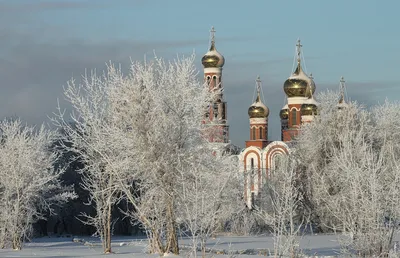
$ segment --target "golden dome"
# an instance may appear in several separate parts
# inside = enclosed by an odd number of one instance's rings
[[[301,110],[301,115],[304,116],[318,115],[318,110],[317,106],[318,104],[313,98],[309,98],[303,105],[302,103]]]
[[[311,78],[310,77],[311,82],[310,84],[311,88],[311,92],[307,91],[306,96],[307,97],[309,98],[312,97],[313,94],[315,93],[316,87],[314,80]]]
[[[288,119],[289,115],[289,110],[287,105],[285,105],[280,111],[279,115],[282,120],[284,120]]]
[[[202,60],[201,60],[204,67],[205,68],[222,68],[225,63],[225,58],[216,50],[215,43],[215,32],[214,27],[212,27],[211,34],[211,45],[209,50],[202,58]]]
[[[250,118],[264,118],[268,117],[269,113],[269,108],[261,102],[260,97],[259,93],[256,100],[248,109],[248,114]]]
[[[311,97],[311,95],[314,94],[316,88],[315,85],[314,81],[304,73],[301,67],[300,62],[298,62],[298,65],[294,73],[285,81],[284,86],[284,90],[285,94],[289,97]],[[310,84],[312,92],[313,93],[311,94],[307,89]]]
[[[314,93],[316,88],[312,76],[308,76],[302,69],[301,64],[301,48],[302,46],[299,38],[296,45],[297,57],[297,65],[296,69],[290,77],[285,81],[284,86],[284,90],[288,98],[289,97],[304,97],[311,98]],[[309,85],[311,87],[311,91],[306,89]]]
[[[218,52],[216,50],[214,46],[215,45],[212,45],[209,51],[203,56],[202,60],[201,60],[204,67],[204,68],[208,68],[212,67],[214,68],[219,67],[223,67],[225,60],[223,56]]]

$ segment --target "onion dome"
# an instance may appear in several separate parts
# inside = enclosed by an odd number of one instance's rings
[[[312,89],[311,85],[308,85],[307,89],[308,95],[312,96],[309,98],[302,104],[301,109],[301,114],[302,116],[306,116],[317,115],[318,113],[318,107],[317,109],[318,104],[313,97]]]
[[[318,109],[317,107],[318,103],[312,98],[311,98],[306,101],[306,102],[302,104],[301,109],[301,115],[304,116],[318,115]]]
[[[222,68],[225,62],[225,58],[216,50],[215,43],[215,32],[214,27],[212,27],[211,34],[211,45],[209,50],[202,58],[202,60],[201,60],[204,67],[205,68]]]
[[[301,66],[301,47],[300,40],[298,40],[298,42],[296,46],[297,48],[297,67],[295,71],[293,73],[285,82],[283,87],[287,97],[306,97],[310,98],[311,96],[308,91],[307,88],[310,84],[312,90],[312,94],[314,94],[315,90],[315,84],[312,78],[307,75],[303,70]]]
[[[289,97],[311,97],[310,93],[306,91],[309,84],[311,86],[312,94],[314,94],[316,87],[314,82],[302,69],[300,62],[298,62],[298,65],[296,69],[292,75],[285,81],[284,86],[284,91],[288,98]]]
[[[284,120],[288,119],[289,115],[289,109],[287,103],[281,110],[279,114],[280,118],[283,120]]]
[[[258,94],[256,101],[250,106],[248,110],[248,114],[250,118],[264,118],[268,117],[269,113],[269,108],[261,102],[260,98],[260,94]]]

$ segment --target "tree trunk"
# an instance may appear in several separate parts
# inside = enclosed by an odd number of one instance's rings
[[[167,244],[166,242],[167,250],[165,250],[174,254],[179,254],[179,250],[178,239],[176,229],[176,220],[174,210],[174,206],[173,199],[172,197],[168,197],[166,210],[167,230]]]
[[[206,256],[206,245],[205,240],[202,236],[201,241],[201,246],[202,258],[205,258]]]
[[[4,249],[5,248],[6,236],[6,229],[2,226],[1,230],[0,231],[0,249]]]
[[[161,241],[160,236],[156,230],[151,230],[149,237],[150,247],[150,253],[159,253],[160,255],[164,253],[165,252],[164,247]]]
[[[18,234],[14,234],[13,239],[12,248],[15,250],[21,250],[22,248],[22,239]]]
[[[109,203],[107,209],[107,217],[105,233],[105,240],[104,238],[105,243],[104,248],[105,246],[104,253],[108,254],[112,252],[111,247],[111,203]]]

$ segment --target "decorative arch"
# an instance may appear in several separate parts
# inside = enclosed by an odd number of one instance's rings
[[[265,161],[264,161],[266,173],[266,175],[267,179],[270,175],[270,172],[273,167],[274,169],[275,163],[275,158],[279,155],[288,155],[290,154],[290,150],[286,143],[285,143],[281,141],[274,141],[264,148],[263,152]]]
[[[241,162],[244,179],[244,196],[248,207],[251,207],[251,203],[253,198],[253,195],[257,196],[259,192],[262,182],[261,177],[262,179],[262,170],[263,166],[262,155],[262,149],[252,146],[244,149],[239,158]],[[254,168],[252,171],[250,162],[251,163],[252,158],[254,162]]]
[[[251,156],[255,156],[256,158],[256,160],[257,168],[260,169],[262,165],[261,162],[261,153],[260,149],[253,147],[248,147],[250,148],[246,148],[245,151],[243,160],[243,164],[246,171],[246,169],[248,164],[247,163],[249,159]]]

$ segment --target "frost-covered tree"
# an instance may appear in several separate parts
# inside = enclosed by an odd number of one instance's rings
[[[87,204],[95,206],[96,214],[81,214],[83,222],[95,227],[102,241],[104,253],[111,253],[112,217],[112,210],[121,197],[119,178],[116,173],[121,173],[121,167],[125,167],[129,153],[125,151],[133,146],[126,140],[120,137],[120,127],[115,121],[115,112],[113,104],[110,102],[111,96],[117,87],[124,82],[122,72],[110,64],[106,73],[99,77],[95,72],[89,75],[85,75],[81,84],[76,84],[75,80],[71,80],[64,89],[64,93],[67,100],[72,106],[74,112],[68,117],[60,110],[53,122],[63,130],[62,148],[73,154],[83,165],[79,172],[82,176],[81,187],[89,193],[89,198]]]
[[[265,224],[269,227],[274,239],[274,257],[300,257],[299,241],[302,234],[301,230],[308,224],[308,217],[301,213],[301,202],[302,198],[300,190],[300,182],[301,174],[299,173],[298,164],[292,157],[280,157],[278,167],[270,172],[262,191],[259,202],[259,205],[255,207],[255,211],[263,220]]]
[[[30,236],[32,224],[39,219],[43,219],[46,212],[52,214],[54,210],[54,205],[60,205],[72,198],[75,198],[75,194],[67,189],[61,186],[59,178],[64,171],[64,168],[55,166],[60,157],[60,153],[54,148],[54,143],[58,140],[58,136],[55,132],[48,130],[43,126],[39,128],[31,127],[22,124],[18,118],[14,120],[4,120],[0,122],[0,200],[1,204],[0,215],[0,243],[2,248],[10,244],[12,248],[18,250],[22,248],[23,242]]]
[[[73,151],[77,153],[86,165],[81,174],[91,177],[86,180],[89,192],[94,196],[100,196],[108,206],[97,213],[110,208],[121,196],[128,201],[132,209],[126,212],[134,221],[139,221],[148,235],[151,252],[163,253],[168,252],[179,253],[178,238],[178,213],[185,203],[181,178],[189,178],[194,172],[203,173],[197,165],[202,161],[206,161],[203,166],[208,171],[214,169],[216,178],[218,176],[220,164],[218,159],[212,159],[212,150],[205,139],[201,122],[203,118],[205,108],[213,96],[196,78],[197,74],[193,64],[194,56],[187,58],[179,58],[171,62],[167,62],[157,57],[150,61],[132,63],[128,76],[123,76],[121,70],[110,65],[102,77],[93,74],[89,77],[85,77],[81,85],[69,84],[65,93],[74,110],[74,127],[68,126],[61,112],[59,122],[66,130]],[[95,188],[101,182],[104,186]],[[97,205],[99,201],[93,198]]]
[[[206,255],[206,243],[209,238],[219,230],[222,230],[225,222],[231,219],[231,215],[237,212],[238,204],[244,205],[242,195],[237,193],[243,188],[239,186],[237,162],[234,156],[223,154],[223,150],[216,151],[214,149],[203,146],[194,150],[185,162],[190,162],[185,167],[179,167],[181,177],[179,178],[181,189],[178,189],[178,211],[179,221],[183,229],[192,241],[192,253],[195,258],[197,250],[200,249],[203,257]]]
[[[354,103],[349,103],[346,108],[338,109],[336,105],[337,95],[330,93],[322,96],[327,100],[320,108],[320,114],[313,123],[303,127],[302,132],[298,139],[296,150],[297,156],[302,163],[303,172],[305,175],[303,183],[304,195],[307,199],[314,216],[320,224],[345,236],[342,241],[346,250],[365,256],[387,256],[392,243],[394,233],[400,217],[400,210],[398,204],[400,200],[400,192],[398,188],[400,177],[398,171],[399,159],[398,122],[393,118],[399,116],[399,103],[386,103],[368,110]]]
[[[182,222],[186,227],[188,221],[192,222],[196,220],[196,230],[191,226],[191,236],[201,236],[204,241],[215,230],[218,217],[229,205],[221,205],[227,203],[224,194],[228,195],[231,174],[236,172],[235,166],[236,162],[232,161],[228,155],[218,156],[212,155],[222,149],[213,149],[213,145],[206,141],[206,132],[202,126],[205,107],[215,95],[196,79],[197,74],[194,64],[194,56],[187,58],[179,58],[171,62],[166,62],[160,58],[156,58],[150,62],[133,62],[128,82],[120,88],[120,94],[114,95],[115,103],[119,103],[119,113],[123,122],[122,127],[128,127],[130,138],[134,146],[130,151],[134,161],[133,167],[136,173],[128,173],[125,181],[127,185],[123,187],[125,195],[135,207],[133,217],[140,221],[149,236],[152,251],[161,253],[168,252],[179,253],[177,228]],[[193,214],[196,202],[201,198],[209,200],[207,207],[203,206],[198,212],[208,215],[209,221],[200,216],[193,218]],[[132,191],[130,185],[135,181],[136,191]]]

